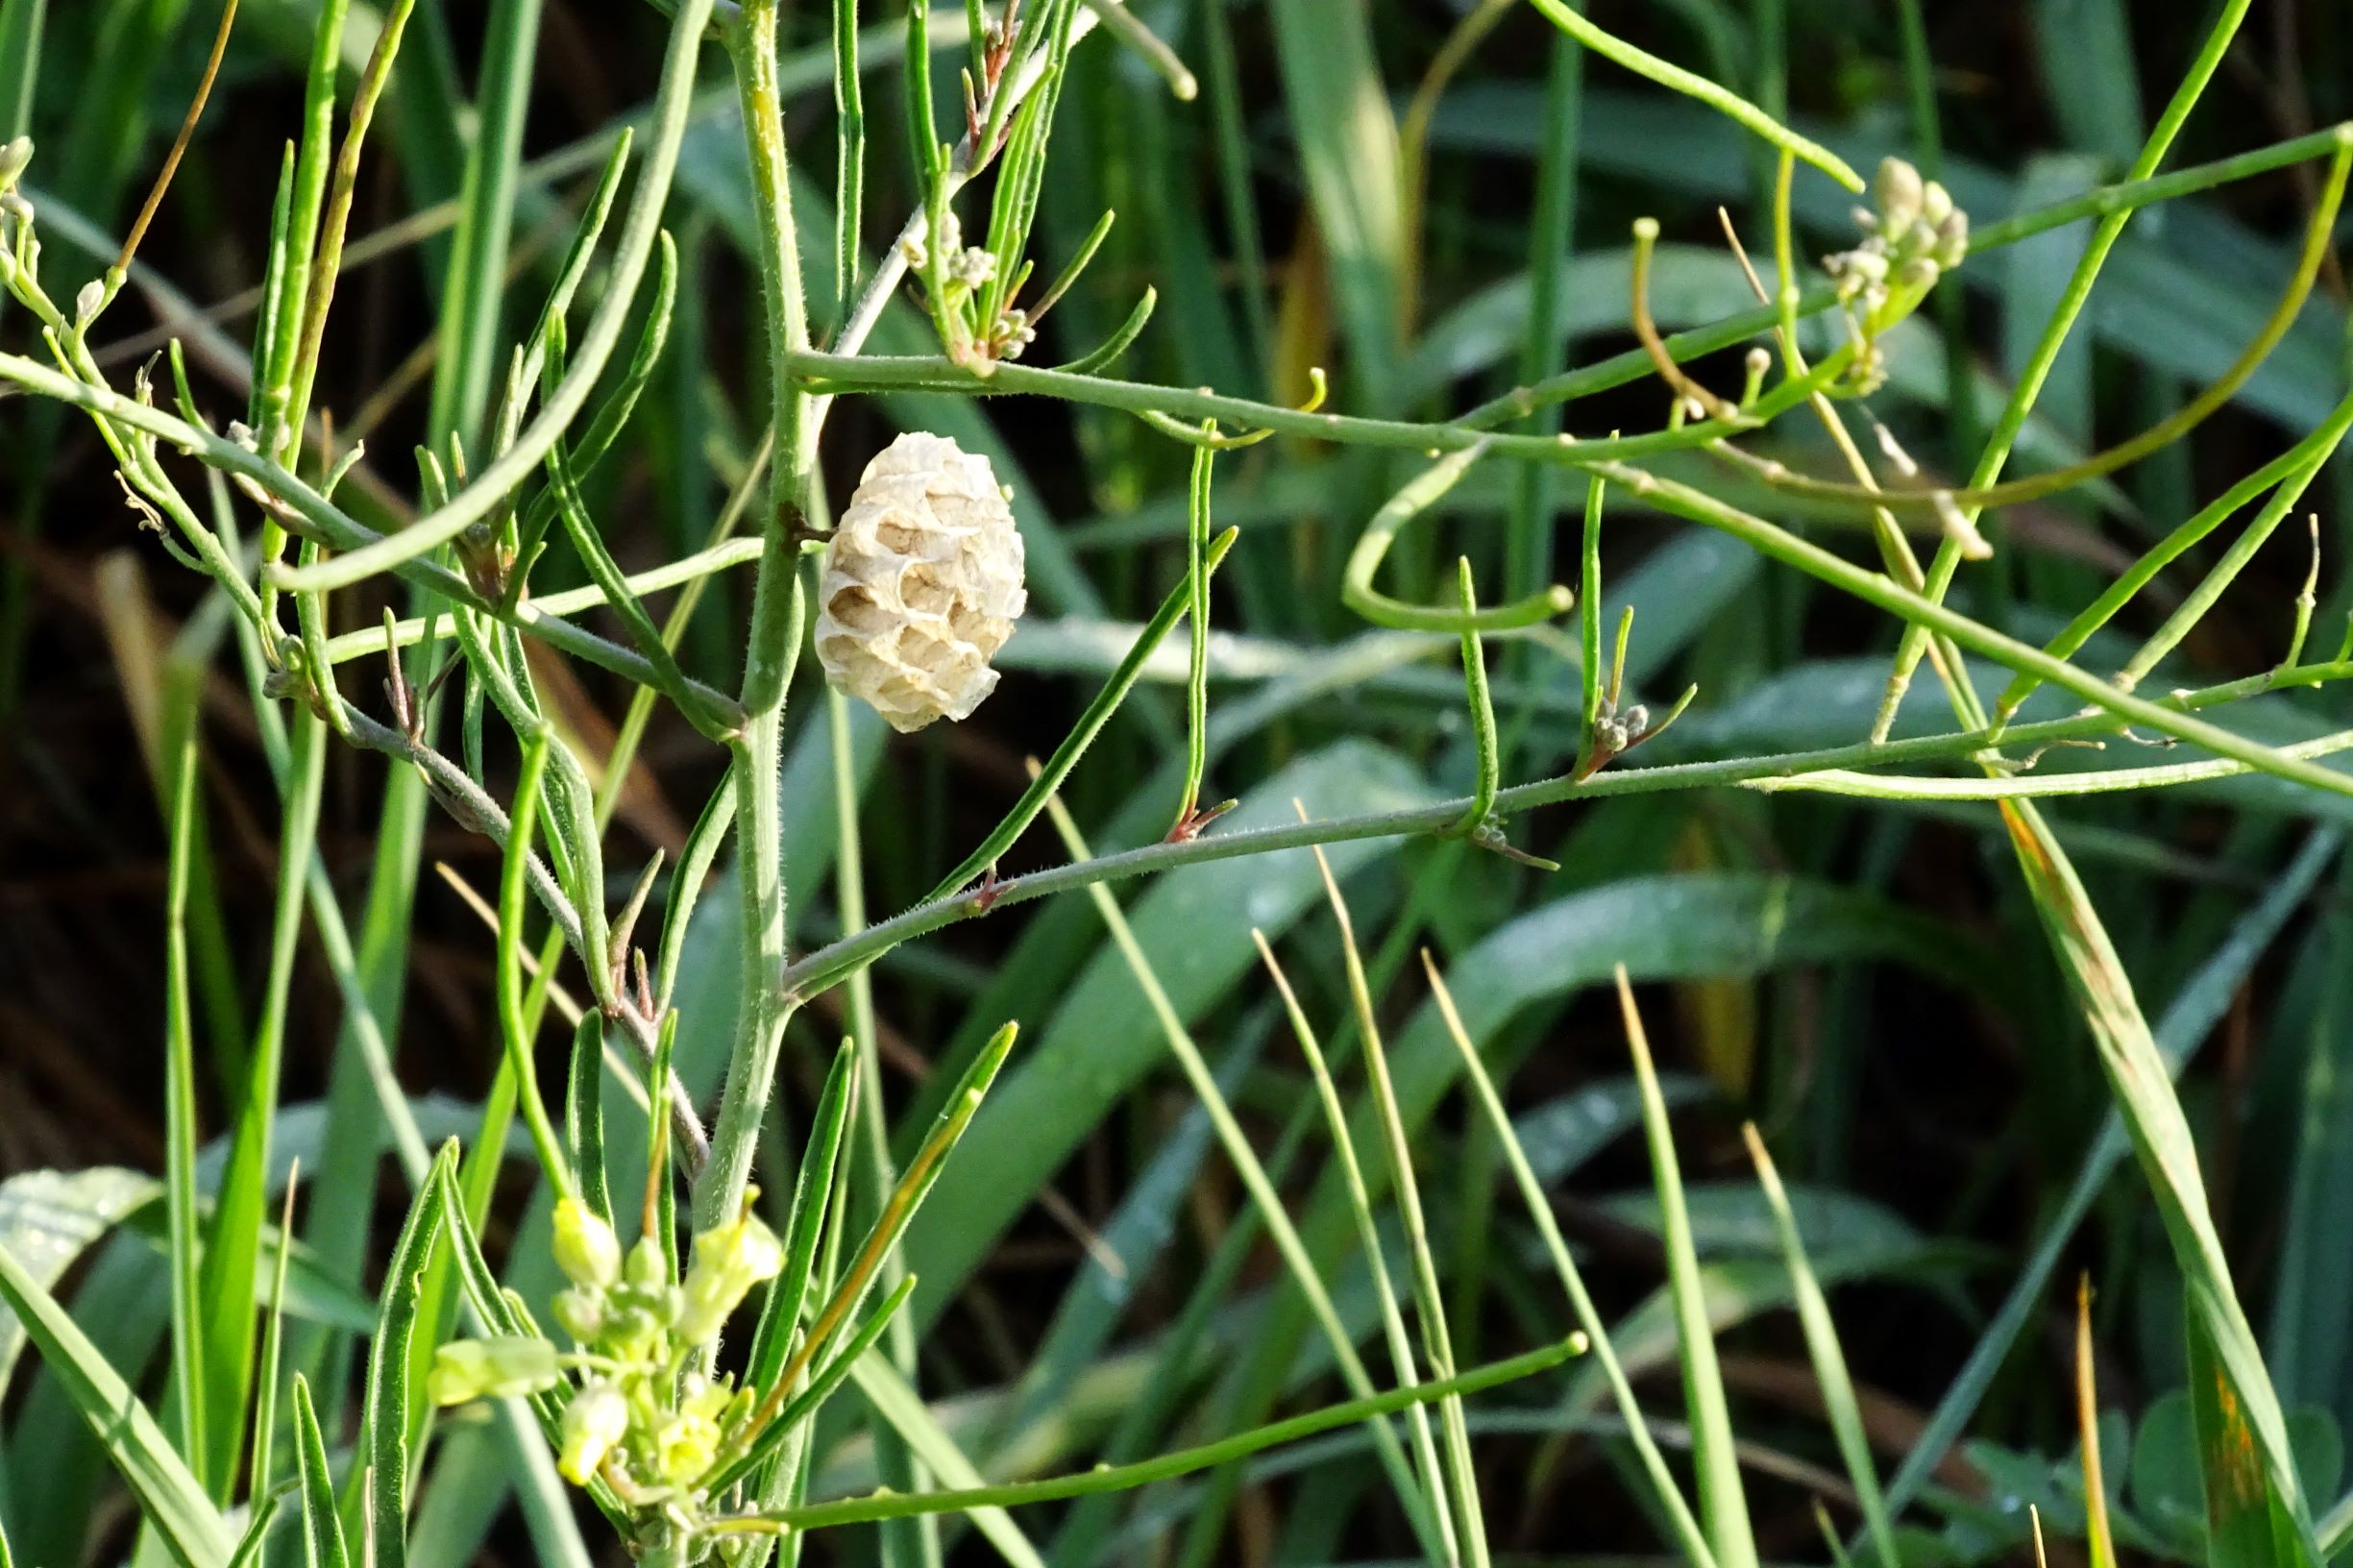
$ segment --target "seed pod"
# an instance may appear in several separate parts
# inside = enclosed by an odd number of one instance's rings
[[[943,716],[957,722],[968,716],[995,686],[999,674],[989,666],[1025,607],[1022,545],[1008,505],[985,458],[963,453],[952,440],[918,432],[902,434],[869,464],[826,551],[815,648],[830,681],[871,704],[900,732],[914,732]]]

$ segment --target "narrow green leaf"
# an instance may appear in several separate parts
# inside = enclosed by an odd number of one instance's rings
[[[195,1081],[195,1029],[190,998],[187,937],[188,882],[198,821],[197,705],[190,699],[174,714],[181,740],[172,763],[169,862],[167,867],[165,983],[166,989],[165,1162],[172,1312],[172,1386],[178,1406],[180,1451],[191,1457],[208,1453],[205,1431],[205,1322],[200,1299],[201,1257],[196,1211],[197,1188],[195,1164],[198,1125]]]
[[[1752,1123],[1744,1125],[1744,1135],[1761,1185],[1771,1206],[1797,1301],[1802,1327],[1835,1439],[1851,1480],[1881,1568],[1900,1568],[1900,1559],[1841,1343],[1825,1296],[1809,1263],[1800,1231],[1778,1173]]]
[[[1620,1006],[1635,1073],[1642,1088],[1646,1137],[1661,1210],[1671,1292],[1675,1305],[1685,1396],[1692,1430],[1701,1518],[1716,1560],[1727,1568],[1753,1568],[1757,1560],[1727,1402],[1683,1197],[1679,1164],[1646,1036],[1624,967],[1616,971]]]
[[[772,1386],[797,1331],[815,1269],[819,1246],[832,1204],[839,1157],[858,1090],[858,1054],[853,1042],[846,1040],[838,1050],[815,1112],[797,1178],[786,1228],[785,1265],[768,1291],[754,1336],[745,1380],[747,1387]]]
[[[441,435],[456,430],[471,440],[478,433],[501,344],[499,318],[517,194],[517,176],[533,76],[542,0],[497,0],[486,18],[475,111],[476,125],[468,152],[458,222],[439,314],[439,348],[428,428]]]
[[[126,1216],[153,1200],[158,1188],[153,1177],[118,1167],[99,1166],[76,1172],[30,1171],[0,1182],[0,1247],[11,1251],[26,1273],[44,1288],[54,1287],[82,1255]],[[26,1342],[25,1327],[12,1319],[0,1316],[0,1389],[4,1391]]]
[[[25,135],[30,128],[34,92],[42,50],[40,45],[47,0],[0,0],[0,140]]]
[[[2200,1427],[2207,1457],[2209,1512],[2221,1547],[2224,1525],[2252,1531],[2246,1521],[2260,1516],[2267,1533],[2285,1520],[2287,1532],[2274,1543],[2292,1561],[2317,1560],[2311,1517],[2289,1446],[2285,1418],[2239,1299],[2209,1206],[2192,1134],[2161,1054],[2139,1009],[2129,979],[2072,867],[2031,803],[2004,801],[2001,813],[2046,933],[2071,982],[2165,1227],[2188,1293],[2194,1397],[2204,1402]],[[2260,1507],[2246,1500],[2250,1483],[2264,1496]]]
[[[367,1463],[364,1490],[365,1535],[373,1544],[373,1568],[405,1568],[411,1422],[423,1402],[411,1385],[411,1355],[423,1279],[441,1223],[442,1205],[434,1199],[433,1181],[450,1181],[457,1147],[453,1140],[436,1155],[433,1176],[413,1200],[387,1268],[382,1307],[370,1349],[365,1406],[361,1429],[361,1451]]]
[[[575,1032],[568,1077],[568,1091],[565,1109],[565,1149],[578,1180],[583,1200],[600,1218],[610,1224],[613,1219],[604,1149],[602,1090],[605,1068],[601,1011],[592,1007],[583,1013]]]
[[[257,1496],[248,1508],[248,1523],[234,1549],[229,1568],[244,1568],[260,1560],[263,1547],[268,1539],[286,1493],[283,1486],[275,1486]]]
[[[292,1220],[298,1176],[289,1174],[275,1248],[275,1259],[257,1382],[249,1467],[249,1498],[258,1499],[275,1494],[277,1488],[273,1467],[276,1439],[277,1388],[282,1358],[282,1334],[287,1295],[288,1264],[294,1246]]]
[[[350,1558],[335,1500],[326,1449],[306,1380],[297,1373],[293,1385],[296,1457],[300,1488],[303,1496],[307,1568],[349,1568]]]
[[[315,845],[328,726],[302,708],[293,720],[292,763],[287,782],[268,980],[244,1091],[200,1273],[200,1295],[208,1356],[204,1370],[207,1446],[198,1468],[222,1496],[240,1457],[252,1394],[256,1337],[256,1272],[265,1216],[270,1140],[278,1111],[286,1012],[306,898],[305,875]]]
[[[2294,1521],[2289,1516],[2267,1473],[2261,1441],[2248,1420],[2234,1373],[2222,1361],[2199,1301],[2192,1296],[2187,1322],[2190,1385],[2206,1509],[2209,1568],[2267,1568],[2316,1560],[2298,1550]]]

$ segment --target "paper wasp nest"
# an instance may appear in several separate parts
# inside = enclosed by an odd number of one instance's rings
[[[957,722],[970,715],[999,680],[990,662],[1007,640],[1025,606],[1023,548],[1009,506],[985,458],[966,453],[951,439],[909,431],[870,460],[827,546],[815,647],[827,676],[836,686],[871,703],[898,732],[915,732],[942,716]]]

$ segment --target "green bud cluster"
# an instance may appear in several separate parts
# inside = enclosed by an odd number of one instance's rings
[[[38,288],[33,282],[37,263],[37,241],[34,233],[34,211],[31,204],[16,188],[31,162],[35,147],[29,137],[18,136],[0,145],[0,283],[21,297],[27,289]]]
[[[1856,208],[1854,218],[1866,236],[1852,249],[1825,257],[1825,267],[1834,281],[1858,349],[1854,378],[1859,391],[1874,391],[1885,379],[1885,366],[1876,345],[1879,336],[1917,308],[1945,271],[1957,267],[1969,253],[1969,219],[1939,182],[1924,181],[1916,167],[1899,158],[1883,159],[1873,186],[1875,208]]]
[[[552,1298],[552,1313],[576,1348],[565,1354],[546,1338],[519,1335],[455,1341],[440,1347],[427,1383],[436,1405],[537,1394],[571,1384],[558,1432],[558,1468],[576,1485],[601,1481],[624,1503],[691,1519],[702,1500],[704,1479],[750,1439],[757,1398],[725,1374],[707,1375],[708,1353],[727,1321],[755,1287],[774,1278],[783,1267],[783,1250],[767,1226],[749,1213],[695,1237],[684,1279],[676,1279],[658,1238],[644,1236],[625,1253],[610,1224],[576,1197],[560,1199],[554,1214],[552,1251],[568,1285]]]

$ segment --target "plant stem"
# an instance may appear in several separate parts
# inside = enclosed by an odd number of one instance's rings
[[[1480,1392],[1551,1369],[1584,1349],[1581,1335],[1458,1376],[1336,1405],[1216,1441],[1140,1462],[1037,1481],[912,1496],[889,1493],[812,1505],[772,1515],[725,1522],[719,1528],[764,1532],[814,1529],[927,1513],[959,1512],[985,1507],[1015,1507],[1134,1487],[1236,1460],[1262,1450],[1336,1428],[1381,1417],[1421,1403]]]
[[[787,956],[787,910],[782,857],[781,740],[786,693],[801,644],[805,614],[796,529],[808,509],[816,428],[807,398],[789,374],[790,357],[807,347],[808,335],[776,77],[777,0],[748,0],[728,37],[749,152],[761,240],[758,249],[771,371],[770,416],[775,453],[741,700],[747,718],[733,747],[731,787],[736,793],[742,968],[737,1033],[714,1134],[713,1158],[696,1190],[696,1227],[715,1229],[741,1207],[792,1004],[779,982]]]
[[[1200,837],[1181,844],[1161,843],[1056,867],[995,883],[987,894],[928,901],[806,955],[785,970],[784,984],[797,1005],[838,984],[851,972],[907,941],[1007,906],[1123,878],[1170,870],[1194,864],[1310,845],[1435,832],[1455,825],[1473,802],[1466,796],[1417,808]],[[1994,744],[2027,746],[2118,734],[2126,722],[2102,711],[2038,723],[1872,744],[1868,741],[1813,750],[1606,771],[1581,779],[1572,773],[1505,789],[1496,797],[1499,816],[1575,799],[1724,786],[1833,770],[1967,758]],[[2148,705],[2170,716],[2218,705],[2267,691],[2353,676],[2353,661],[2278,670]],[[2331,776],[2353,788],[2353,779],[2339,773]]]
[[[2132,214],[2130,208],[2108,212],[2092,234],[1971,476],[1969,489],[1984,489],[1996,483],[2113,247]],[[2221,61],[2249,7],[2249,0],[2225,0],[2195,58],[2128,173],[2132,182],[2149,182]],[[1958,542],[1949,539],[1939,550],[1927,572],[1927,597],[1941,602],[1962,560]],[[1891,680],[1906,679],[1926,648],[1924,628],[1914,625],[1902,637]],[[2347,143],[2346,128],[2339,127],[2327,144],[2341,156]],[[1964,513],[1973,524],[1974,508]]]
[[[80,408],[105,422],[152,434],[222,473],[249,480],[288,509],[284,522],[298,524],[329,551],[355,551],[389,537],[365,527],[282,466],[226,437],[200,429],[165,411],[19,355],[0,352],[0,380]],[[643,655],[544,611],[528,600],[511,605],[480,596],[460,574],[418,558],[409,558],[391,569],[404,580],[527,633],[548,645],[645,686],[659,684],[651,665]],[[705,715],[732,723],[742,715],[732,698],[699,682],[687,688]]]

